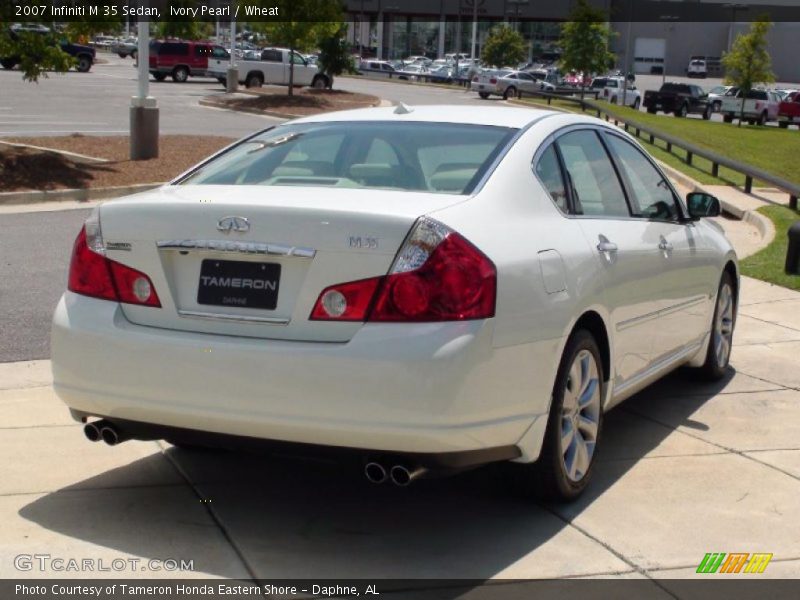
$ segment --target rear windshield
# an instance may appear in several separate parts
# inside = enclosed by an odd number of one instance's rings
[[[517,130],[504,127],[424,122],[393,123],[362,121],[294,124],[279,126],[240,143],[182,180],[181,184],[245,185],[282,186],[289,185],[388,189],[468,195]]]
[[[684,93],[688,93],[690,91],[688,85],[682,84],[673,84],[667,83],[662,86],[660,92]]]

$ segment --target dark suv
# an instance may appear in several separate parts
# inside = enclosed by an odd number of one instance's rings
[[[53,38],[53,45],[57,44],[60,49],[77,60],[76,69],[80,72],[88,72],[91,68],[94,62],[96,52],[94,48],[83,45],[70,43],[66,40],[62,40],[58,42]],[[29,32],[41,35],[51,35],[49,28],[42,26],[36,26],[32,27],[19,25],[10,27],[9,34],[13,41],[18,41],[20,32]],[[0,57],[0,65],[5,69],[12,69],[21,62],[21,58],[17,56]]]
[[[199,41],[163,40],[150,42],[149,71],[157,81],[163,81],[167,76],[171,76],[175,82],[183,83],[191,76],[207,76],[209,58],[216,58],[227,59],[229,55],[223,47],[215,45],[209,42]]]

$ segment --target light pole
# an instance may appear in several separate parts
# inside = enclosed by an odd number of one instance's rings
[[[138,26],[138,91],[137,95],[132,97],[130,111],[130,130],[129,147],[131,160],[145,160],[158,157],[159,127],[159,111],[155,97],[149,96],[149,16],[139,17]]]
[[[236,31],[236,22],[233,16],[235,12],[233,5],[235,0],[231,0],[230,44],[230,60],[229,67],[226,74],[226,93],[234,93],[238,88],[238,72],[235,61]]]
[[[477,20],[478,10],[478,0],[472,0],[473,4],[473,20],[472,25],[471,48],[471,61],[472,59],[471,67],[475,65],[476,55],[477,30],[478,24]]]

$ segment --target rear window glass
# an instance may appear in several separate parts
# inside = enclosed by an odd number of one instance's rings
[[[471,191],[517,130],[512,128],[463,124],[420,122],[395,123],[379,122],[330,122],[279,126],[245,141],[216,158],[183,180],[183,184],[243,185],[281,186],[288,185],[389,189],[456,194],[466,194]]]

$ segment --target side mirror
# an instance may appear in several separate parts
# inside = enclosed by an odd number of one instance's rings
[[[692,192],[687,195],[686,200],[689,214],[692,219],[697,219],[705,217],[712,217],[719,216],[721,212],[720,201],[714,196],[700,192]]]

